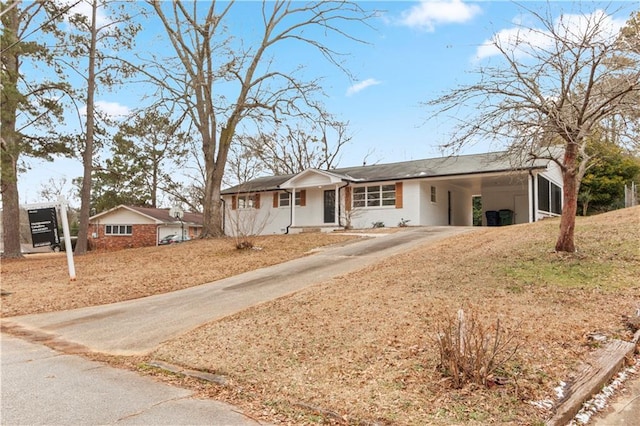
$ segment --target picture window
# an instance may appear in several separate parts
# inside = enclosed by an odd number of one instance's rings
[[[396,206],[396,184],[391,184],[389,185],[375,185],[355,187],[353,188],[352,197],[352,204],[353,208],[364,207]]]

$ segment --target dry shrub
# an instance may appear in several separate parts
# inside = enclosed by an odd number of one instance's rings
[[[255,236],[244,236],[236,238],[235,247],[240,250],[248,249],[252,249],[255,245]]]
[[[436,341],[440,355],[440,363],[438,367],[445,376],[451,379],[453,387],[460,388],[469,383],[473,383],[486,386],[490,380],[494,382],[499,381],[493,376],[497,369],[502,369],[517,351],[519,345],[515,341],[515,335],[502,327],[499,317],[493,326],[485,326],[472,310],[467,319],[464,312],[461,308],[455,317],[450,317],[439,327]]]
[[[239,250],[253,249],[257,238],[270,222],[270,214],[262,214],[259,208],[252,208],[229,210],[227,212],[227,217],[229,222],[231,234],[235,242],[235,247]]]

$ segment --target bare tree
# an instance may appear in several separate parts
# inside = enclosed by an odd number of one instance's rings
[[[49,178],[47,182],[40,185],[38,192],[39,197],[45,201],[55,203],[62,197],[68,200],[75,198],[75,188],[68,182],[66,178],[63,177],[59,179]]]
[[[264,134],[253,138],[249,137],[241,140],[241,144],[244,149],[245,156],[253,156],[264,169],[274,175],[294,174],[311,167],[324,170],[335,169],[339,161],[342,150],[352,139],[347,130],[348,123],[323,120],[312,124],[310,129],[305,129],[298,125],[287,125],[281,126],[283,131],[276,130],[271,134]]]
[[[236,138],[237,143],[231,145],[227,161],[227,165],[225,174],[223,178],[223,185],[229,187],[244,183],[258,177],[266,172],[265,163],[259,158],[255,154],[252,148],[257,139],[262,138],[244,135],[238,135]]]
[[[539,13],[529,9],[524,9],[542,27],[536,28],[521,26],[507,35],[496,35],[486,47],[493,49],[501,60],[498,65],[481,66],[478,71],[479,82],[460,87],[439,98],[425,103],[436,110],[432,116],[459,112],[459,108],[472,107],[478,114],[458,120],[450,142],[443,147],[455,150],[468,143],[486,139],[508,143],[510,153],[522,159],[544,158],[556,162],[562,171],[564,200],[559,235],[555,247],[557,251],[575,252],[574,232],[578,190],[590,158],[585,146],[603,121],[616,117],[620,131],[631,129],[640,107],[636,101],[640,88],[640,57],[637,50],[629,49],[629,43],[612,25],[611,17],[601,10],[590,14],[566,15],[554,21],[549,12]],[[633,37],[637,47],[637,31]]]
[[[341,26],[365,23],[374,13],[366,13],[356,2],[330,1],[303,3],[288,1],[265,1],[253,16],[260,16],[262,28],[258,30],[257,41],[229,37],[224,23],[235,3],[226,1],[218,10],[219,3],[213,1],[209,3],[175,1],[171,3],[149,0],[170,40],[178,59],[178,67],[169,67],[167,61],[156,61],[146,68],[149,76],[187,111],[200,136],[204,161],[204,218],[203,237],[223,235],[220,191],[230,148],[239,125],[245,118],[259,125],[269,122],[276,122],[283,116],[304,116],[306,111],[315,109],[314,94],[321,93],[319,80],[302,80],[299,70],[277,69],[285,63],[276,61],[274,47],[285,43],[299,43],[320,52],[328,61],[346,71],[340,62],[340,54],[322,41],[333,35],[354,41],[361,41],[348,34]]]

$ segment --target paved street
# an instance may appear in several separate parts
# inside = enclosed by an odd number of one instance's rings
[[[255,425],[259,423],[243,415],[234,407],[212,400],[201,400],[194,398],[191,391],[164,384],[127,370],[112,368],[97,362],[89,361],[79,356],[63,354],[44,346],[2,334],[0,343],[2,355],[0,425],[105,425],[109,424],[126,425],[140,424],[153,425]]]

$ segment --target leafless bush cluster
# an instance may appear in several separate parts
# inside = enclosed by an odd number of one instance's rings
[[[439,327],[436,340],[440,354],[440,363],[438,367],[444,375],[450,378],[455,388],[460,388],[467,383],[486,385],[493,376],[496,370],[504,366],[513,356],[519,347],[515,339],[515,335],[502,327],[499,318],[493,325],[485,326],[472,311],[467,319],[462,308],[455,317],[450,317]]]
[[[241,250],[254,248],[257,236],[261,234],[270,221],[270,217],[268,214],[264,215],[260,215],[260,210],[252,208],[251,209],[235,210],[229,210],[227,214],[227,219],[229,222],[231,235],[234,239],[236,248]]]

